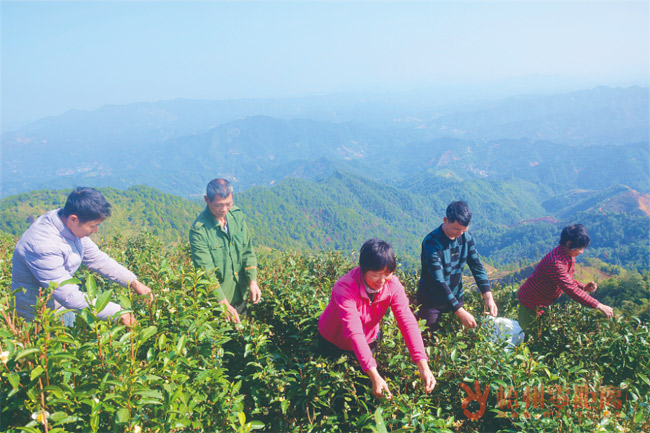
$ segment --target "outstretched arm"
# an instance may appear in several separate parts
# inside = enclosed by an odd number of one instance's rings
[[[600,302],[596,308],[608,318],[612,318],[613,316],[613,308],[608,306],[601,303]]]
[[[547,274],[548,277],[551,281],[571,298],[581,304],[593,308],[598,308],[599,302],[588,294],[583,288],[582,284],[572,278],[568,271],[567,264],[560,261],[556,261],[550,264]]]
[[[488,292],[483,293],[483,296],[485,304],[486,310],[486,314],[488,314],[494,317],[496,317],[498,313],[498,308],[493,298],[492,292],[488,290]]]
[[[63,257],[58,249],[46,249],[37,251],[25,251],[25,262],[30,271],[39,282],[39,286],[47,288],[51,282],[60,283],[72,279],[72,275],[66,270]],[[86,294],[80,290],[78,285],[74,284],[65,284],[57,287],[52,293],[53,299],[64,308],[68,309],[81,310],[89,306]],[[122,309],[117,303],[109,302],[103,310],[98,314],[98,318],[105,320]]]
[[[366,371],[372,383],[372,392],[375,397],[380,398],[384,395],[388,400],[392,400],[392,395],[384,379],[378,374],[376,367],[374,367]]]
[[[135,280],[129,285],[134,291],[137,294],[141,296],[147,296],[146,300],[149,304],[154,301],[153,292],[149,287],[137,280]]]
[[[418,368],[421,380],[422,380],[425,392],[429,393],[435,388],[436,384],[436,380],[429,367],[427,360],[424,359],[417,362],[416,364]]]
[[[255,304],[261,299],[261,291],[257,283],[257,261],[252,240],[252,235],[245,221],[243,221],[242,229],[243,231],[244,240],[242,256],[242,261],[243,271],[249,283],[249,289],[251,297],[251,301]]]
[[[478,254],[474,239],[467,233],[464,235],[468,237],[468,252],[467,263],[479,289],[483,296],[485,304],[486,313],[495,317],[498,315],[498,308],[492,296],[490,284],[487,274]]]

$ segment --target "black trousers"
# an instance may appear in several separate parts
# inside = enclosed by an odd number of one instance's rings
[[[322,355],[333,359],[337,359],[343,355],[347,355],[355,359],[356,359],[356,354],[352,351],[343,350],[323,337],[319,331],[318,333],[318,352]],[[377,346],[378,342],[381,336],[381,332],[380,332],[377,339],[369,344],[372,353],[374,356]]]
[[[433,305],[428,302],[422,297],[418,296],[416,301],[420,307],[417,314],[418,319],[424,319],[430,331],[436,331],[441,328],[438,322],[442,314],[446,314],[452,311],[450,304],[440,305]],[[464,307],[464,296],[462,295],[457,298],[460,305]]]

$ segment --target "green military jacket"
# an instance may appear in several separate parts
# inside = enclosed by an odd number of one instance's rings
[[[253,249],[251,233],[246,224],[243,212],[234,205],[226,215],[228,234],[221,226],[207,207],[197,218],[191,227],[189,235],[192,259],[195,266],[209,272],[213,272],[221,284],[217,292],[219,300],[227,299],[231,305],[238,305],[246,299],[249,282],[257,279],[257,262],[255,253]]]

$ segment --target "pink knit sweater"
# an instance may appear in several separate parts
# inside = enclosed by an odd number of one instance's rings
[[[344,350],[354,351],[364,373],[378,365],[372,355],[369,344],[377,338],[381,321],[390,306],[414,363],[423,359],[428,360],[417,322],[409,306],[409,302],[402,285],[397,277],[393,276],[376,296],[374,302],[371,303],[365,289],[360,268],[356,267],[339,279],[333,287],[330,301],[319,320],[319,331],[324,338]]]

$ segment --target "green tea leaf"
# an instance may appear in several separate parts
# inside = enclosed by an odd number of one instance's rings
[[[162,399],[163,397],[162,393],[160,391],[156,390],[141,390],[143,391],[138,391],[134,393],[136,394],[145,397],[156,399]]]
[[[97,287],[94,277],[92,275],[88,275],[88,276],[85,283],[85,288],[88,295],[90,299],[94,299],[96,297]]]
[[[646,376],[641,373],[638,373],[639,378],[641,378],[646,384],[650,385],[650,379]]]
[[[380,407],[378,407],[374,414],[377,429],[376,432],[379,433],[388,433],[388,432],[387,428],[383,419],[383,409]]]
[[[107,306],[111,299],[113,292],[112,290],[107,290],[102,293],[97,299],[95,303],[95,310],[98,314],[99,313],[104,310],[106,306]]]
[[[8,378],[9,381],[11,385],[14,389],[18,389],[18,388],[20,384],[20,378],[18,374],[16,373],[11,373]]]
[[[30,380],[32,381],[40,376],[44,371],[44,369],[40,366],[35,367],[30,374]]]
[[[263,429],[265,426],[265,424],[259,421],[254,420],[248,423],[252,430]]]
[[[128,423],[129,419],[129,412],[127,408],[120,408],[116,413],[117,421],[119,424],[123,424]]]
[[[176,348],[176,352],[180,354],[186,342],[187,338],[185,334],[183,334],[177,343]]]
[[[26,349],[19,352],[18,353],[14,359],[16,361],[17,361],[22,358],[32,354],[35,353],[40,353],[40,349],[38,348],[29,348],[31,349]]]
[[[140,335],[140,343],[143,343],[151,337],[156,334],[157,330],[157,327],[152,325],[143,330],[141,334]]]
[[[119,303],[123,308],[128,310],[132,309],[132,305],[131,301],[128,296],[127,296],[123,294],[119,294],[118,297]]]

